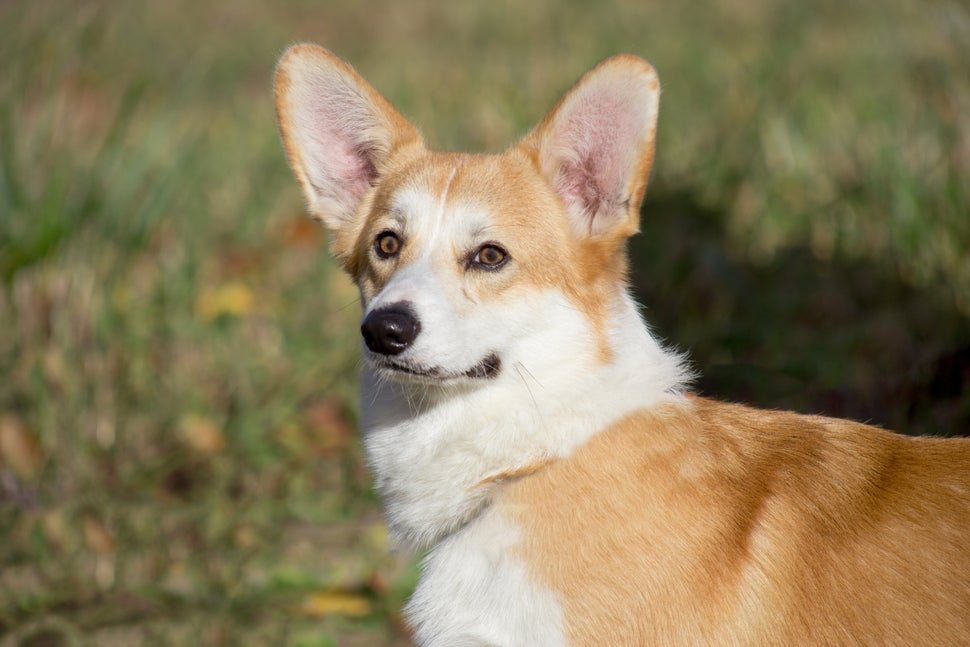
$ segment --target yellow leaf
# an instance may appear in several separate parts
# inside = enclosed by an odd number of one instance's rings
[[[371,524],[365,531],[364,536],[369,546],[373,548],[378,552],[383,553],[390,551],[390,541],[387,526],[382,522]]]
[[[244,316],[252,312],[255,304],[255,296],[248,286],[238,281],[232,281],[216,287],[203,289],[196,301],[196,314],[204,320],[210,321],[222,315]]]
[[[299,608],[299,612],[304,615],[314,617],[321,617],[327,615],[338,615],[348,617],[363,617],[372,613],[372,604],[370,600],[362,595],[338,592],[318,592],[305,597]]]

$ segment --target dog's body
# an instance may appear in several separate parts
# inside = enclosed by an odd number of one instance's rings
[[[333,232],[332,249],[361,289],[365,346],[361,418],[366,452],[395,538],[404,545],[431,549],[407,612],[421,645],[715,645],[970,644],[970,441],[908,438],[860,424],[718,403],[686,395],[683,362],[651,338],[626,290],[625,239],[637,230],[640,204],[653,154],[659,87],[652,67],[632,56],[610,58],[583,77],[532,134],[500,156],[428,152],[416,131],[347,64],[323,49],[303,44],[286,53],[277,72],[277,108],[285,148],[313,212]]]

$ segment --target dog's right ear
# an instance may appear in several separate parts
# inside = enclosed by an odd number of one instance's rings
[[[383,173],[391,155],[405,145],[422,142],[419,134],[396,110],[347,63],[322,47],[309,44],[292,46],[279,61],[275,77],[275,93],[277,117],[284,147],[291,166],[302,187],[311,214],[338,235],[349,234],[359,226],[355,218],[362,199]]]

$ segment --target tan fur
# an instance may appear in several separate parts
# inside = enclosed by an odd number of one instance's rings
[[[561,459],[549,448],[502,463],[494,473],[475,474],[468,492],[487,493],[488,502],[522,535],[510,549],[538,584],[554,594],[571,645],[970,645],[970,441],[904,437],[854,422],[753,409],[682,396],[680,388],[662,387],[663,404],[633,411]],[[348,65],[324,49],[302,44],[286,53],[276,73],[277,111],[285,149],[313,213],[331,229],[333,250],[369,302],[407,264],[428,258],[436,279],[455,295],[456,311],[494,305],[496,325],[501,325],[503,302],[557,289],[593,326],[595,360],[606,365],[624,355],[610,326],[626,286],[625,239],[637,230],[639,209],[653,158],[659,82],[651,66],[628,55],[611,58],[584,75],[530,135],[498,156],[428,151],[417,132]],[[393,199],[410,189],[440,201],[440,218],[485,216],[479,231],[433,244],[407,228],[407,214],[395,213]],[[501,242],[515,261],[499,271],[467,271],[463,258],[490,239]],[[401,253],[375,263],[373,240],[388,228],[401,236]],[[604,152],[576,161],[586,125]],[[315,121],[313,94],[326,101],[321,125]],[[356,166],[349,152],[363,152],[367,164]],[[621,122],[590,118],[605,113]]]
[[[416,131],[388,101],[343,60],[317,45],[303,44],[289,49],[276,68],[275,91],[278,122],[285,152],[310,204],[311,212],[332,231],[331,250],[360,285],[365,296],[377,292],[393,268],[383,267],[383,277],[366,261],[370,245],[386,213],[386,199],[405,182],[421,184],[431,192],[438,193],[442,177],[457,164],[461,164],[452,194],[487,204],[490,212],[501,219],[501,225],[515,231],[535,231],[538,235],[514,236],[526,245],[515,254],[524,290],[537,285],[564,290],[577,307],[587,314],[597,330],[600,362],[610,362],[613,352],[607,339],[608,305],[624,287],[627,269],[624,240],[638,229],[639,208],[653,161],[655,126],[651,126],[640,150],[635,151],[634,171],[629,177],[622,206],[624,214],[615,225],[592,238],[571,236],[567,221],[543,219],[541,228],[535,214],[559,212],[562,207],[552,191],[540,156],[545,140],[549,139],[564,106],[599,74],[644,74],[654,92],[658,87],[657,75],[647,63],[633,56],[618,56],[608,59],[582,77],[530,135],[501,155],[470,155],[429,151]],[[315,211],[312,198],[314,191],[296,134],[293,83],[291,74],[332,67],[336,71],[328,74],[354,86],[374,113],[380,116],[384,141],[376,156],[380,184],[364,196],[352,221],[339,223],[333,213]],[[502,294],[482,276],[481,298]],[[408,261],[407,254],[402,254],[400,264]]]
[[[507,485],[498,505],[524,529],[520,553],[539,579],[562,597],[569,637],[574,645],[662,644],[667,645],[970,645],[970,440],[911,439],[857,423],[692,399],[625,418],[567,458]]]
[[[476,301],[499,301],[509,290],[529,293],[541,288],[563,290],[570,299],[595,325],[599,340],[599,361],[608,362],[613,354],[607,338],[608,305],[624,287],[627,268],[623,237],[609,236],[591,240],[575,238],[565,220],[546,220],[538,230],[537,214],[558,209],[557,200],[535,166],[536,160],[526,147],[514,147],[500,155],[474,155],[429,151],[413,147],[406,150],[406,158],[394,160],[394,166],[362,209],[367,214],[352,251],[347,256],[347,268],[367,296],[376,294],[393,273],[414,259],[409,250],[423,248],[420,240],[406,241],[399,261],[377,267],[367,261],[373,238],[393,220],[388,201],[405,183],[425,189],[430,195],[440,195],[452,169],[457,168],[447,200],[484,205],[495,221],[490,230],[495,239],[516,241],[516,247],[510,250],[517,262],[511,271],[492,275],[480,273],[474,276],[475,283],[465,287]],[[453,249],[445,267],[458,281],[461,268],[459,260],[465,250]]]

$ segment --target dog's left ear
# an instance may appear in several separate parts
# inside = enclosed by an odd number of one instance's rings
[[[522,146],[536,157],[540,170],[563,202],[577,233],[582,236],[628,237],[638,230],[639,211],[653,157],[660,91],[657,76],[651,65],[632,55],[619,55],[605,60],[584,75],[563,97],[532,133],[523,140]]]

